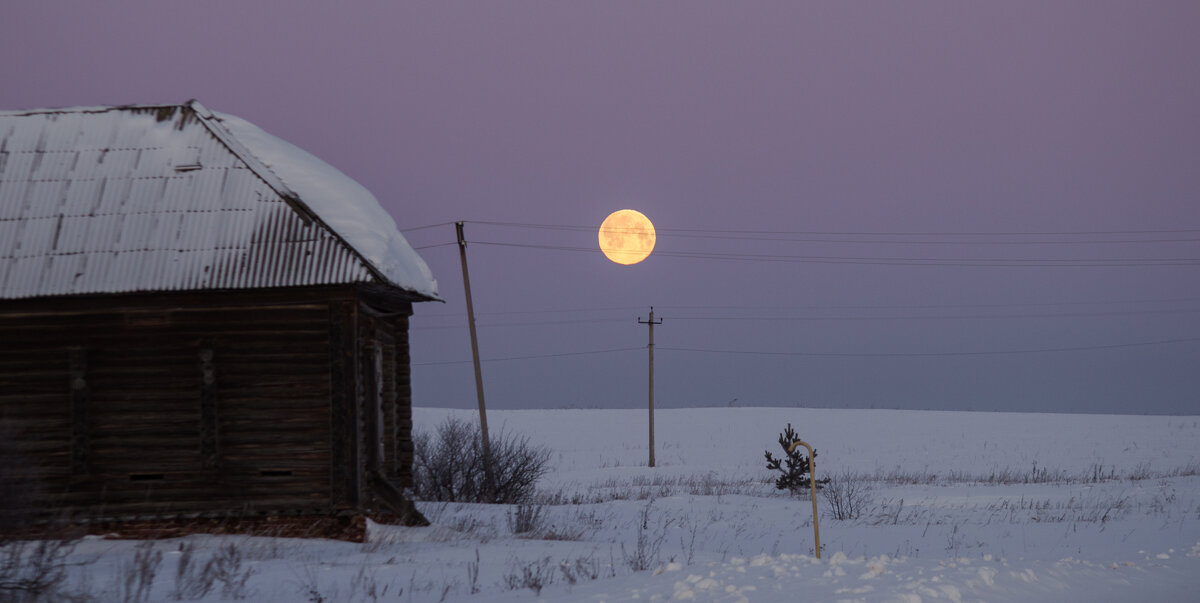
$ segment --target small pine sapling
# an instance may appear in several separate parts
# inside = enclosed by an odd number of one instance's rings
[[[789,452],[792,443],[800,439],[789,422],[784,432],[780,436],[778,441],[785,454],[784,458],[776,458],[768,451],[764,452],[767,463],[767,469],[780,472],[782,475],[776,479],[776,488],[782,490],[789,490],[793,495],[809,491],[811,487],[810,476],[810,462],[807,456],[803,456],[805,449],[799,446]],[[830,479],[817,480],[818,489]],[[818,455],[814,448],[813,456]]]

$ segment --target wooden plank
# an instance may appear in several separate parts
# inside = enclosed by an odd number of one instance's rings
[[[358,467],[356,424],[365,417],[355,407],[358,371],[353,296],[342,290],[342,304],[329,304],[329,290],[297,306],[289,294],[274,294],[276,308],[239,307],[223,294],[179,296],[167,303],[154,296],[144,296],[148,307],[106,308],[95,299],[52,302],[64,313],[47,312],[43,304],[18,306],[26,317],[0,316],[0,400],[8,415],[39,435],[21,440],[21,446],[37,455],[37,465],[58,463],[41,473],[55,494],[66,491],[74,501],[138,511],[190,507],[211,512],[223,502],[236,501],[235,510],[287,492],[327,510],[357,503],[357,482],[351,468]],[[72,470],[75,394],[70,387],[70,349],[86,350],[81,366],[87,388],[88,461],[83,474]],[[335,467],[341,467],[342,503],[332,504]],[[262,300],[256,296],[235,296],[250,306]],[[335,387],[334,365],[340,362],[341,380]],[[334,410],[334,392],[341,392],[341,408]],[[234,498],[221,489],[233,486],[240,494]],[[336,449],[341,451],[342,463],[333,462]],[[194,479],[178,477],[189,472],[198,473]],[[0,314],[13,308],[0,303]],[[340,430],[333,426],[336,417],[343,423]],[[381,371],[384,381],[395,378]]]
[[[330,330],[329,334],[331,367],[330,372],[330,484],[331,502],[335,505],[352,504],[356,502],[350,468],[355,459],[350,450],[354,443],[349,434],[354,422],[352,404],[354,391],[353,386],[354,363],[353,356],[354,328],[353,304],[344,302],[331,305],[329,318]]]
[[[201,347],[198,354],[199,364],[200,390],[199,394],[200,414],[199,427],[201,466],[206,469],[214,469],[220,466],[219,438],[218,395],[219,390],[216,379],[214,352],[210,344]]]
[[[73,474],[83,474],[88,472],[91,445],[90,438],[91,433],[90,418],[91,393],[87,379],[87,356],[82,348],[74,348],[69,351],[69,361],[68,384],[71,394],[70,416],[71,424],[71,469]]]
[[[409,320],[407,316],[401,316],[394,319],[395,353],[393,364],[396,368],[396,380],[395,407],[397,427],[396,460],[393,478],[396,484],[401,488],[411,487],[413,480],[412,468],[413,462],[413,443],[411,438],[412,426],[412,400],[410,375],[411,369],[409,343]]]

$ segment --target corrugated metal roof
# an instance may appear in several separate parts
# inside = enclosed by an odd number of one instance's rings
[[[365,189],[353,189],[336,179],[350,179],[304,152],[271,156],[277,164],[268,166],[216,116],[195,103],[169,106],[104,107],[0,112],[0,298],[22,298],[78,294],[297,286],[366,282],[389,284],[430,299],[437,299],[436,284],[425,265],[391,223],[355,228],[338,209],[349,206],[348,216],[379,215],[383,211]],[[282,171],[331,174],[308,196],[289,187],[276,173]],[[239,121],[251,145],[289,145]]]

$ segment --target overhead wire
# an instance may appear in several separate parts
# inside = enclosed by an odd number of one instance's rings
[[[503,327],[526,326],[576,324],[595,323],[618,322],[625,322],[627,319],[608,318],[610,319],[591,319],[569,320],[540,321],[532,322],[496,323],[478,323],[476,326],[480,328],[489,327]],[[410,326],[410,330],[422,330],[462,328],[464,329],[469,327],[465,324],[453,325],[417,326]]]
[[[487,358],[481,359],[481,362],[493,362],[519,360],[555,358],[613,353],[620,352],[642,350],[646,347],[627,347],[599,350],[531,355]],[[414,362],[411,366],[424,366],[458,364],[465,364],[472,363],[472,360],[457,360],[453,361]]]
[[[731,310],[744,311],[773,310],[804,311],[841,310],[907,310],[997,308],[1054,307],[1110,305],[1136,305],[1149,304],[1200,303],[1200,298],[1161,298],[1157,299],[1095,300],[1055,302],[1031,302],[964,304],[916,304],[810,305],[691,305],[659,304],[660,310]],[[476,312],[476,316],[497,316],[530,314],[611,312],[644,310],[645,306],[620,306],[553,309],[549,308],[522,310]],[[464,318],[468,315],[464,312],[422,314],[422,318]]]
[[[1200,229],[1186,228],[1170,229],[1043,231],[810,231],[657,228],[656,233],[662,237],[756,241],[767,243],[833,244],[843,245],[1003,246],[1033,248],[1038,246],[1200,243],[1200,236],[1181,238],[1182,234],[1200,234]],[[1100,258],[1022,257],[958,257],[878,255],[790,254],[676,250],[658,249],[654,255],[702,260],[901,266],[1000,267],[1123,267],[1200,265],[1200,257],[1104,257]],[[517,248],[577,252],[594,254],[602,252],[595,246],[582,246],[528,243],[480,239],[465,241],[470,244]],[[597,232],[594,226],[488,221],[469,221],[475,224],[501,227],[576,232]],[[1063,237],[1125,237],[1170,236],[1174,238],[1061,239]],[[889,237],[871,240],[863,239],[796,238],[833,236]],[[968,237],[972,240],[910,240],[916,237]],[[408,232],[449,225],[455,222],[444,222],[403,230]],[[458,243],[454,241],[419,246],[414,249],[429,249]],[[1016,240],[987,240],[986,237],[1024,237]],[[1038,240],[1045,237],[1060,237],[1054,240]],[[627,230],[631,233],[640,232],[637,228]]]
[[[398,230],[402,233],[411,232],[428,229],[451,225],[453,225],[457,222],[443,222],[439,223],[401,229]]]
[[[763,321],[875,321],[898,320],[936,320],[957,319],[968,320],[983,319],[1026,318],[1082,318],[1101,317],[1200,313],[1200,307],[1189,309],[1175,309],[1078,313],[999,314],[951,315],[865,316],[770,316],[766,317],[744,316],[675,316],[670,320]]]
[[[421,250],[440,247],[455,245],[458,243],[456,242],[445,242],[447,243],[442,243],[426,245],[413,247],[414,250]]]
[[[1083,346],[1072,346],[999,350],[948,351],[938,352],[792,352],[753,350],[739,350],[655,345],[655,352],[685,352],[736,355],[792,357],[857,358],[950,357],[968,357],[1018,355],[1091,351],[1168,345],[1200,342],[1200,337],[1131,342]],[[645,346],[574,352],[486,358],[480,362],[492,362],[569,357],[646,350]],[[467,364],[473,360],[414,362],[412,366],[427,366]]]
[[[1169,234],[1174,235],[1187,233],[1200,234],[1200,228],[1111,230],[1047,231],[812,231],[704,229],[661,228],[655,227],[656,233],[703,233],[748,235],[857,236],[1084,236]],[[584,225],[563,225],[493,221],[472,221],[468,223],[523,228],[576,231],[596,231],[597,227]]]
[[[890,245],[1018,245],[1031,248],[1041,245],[1088,245],[1183,243],[1200,242],[1200,238],[1180,236],[1200,233],[1200,229],[1183,228],[1179,229],[1138,230],[953,232],[949,231],[904,232],[894,231],[763,231],[716,229],[656,229],[660,235],[685,238],[743,240],[776,243]],[[876,265],[991,267],[1103,267],[1190,266],[1200,264],[1200,257],[1131,258],[1127,257],[1082,258],[1022,257],[963,258],[860,255],[811,255],[657,250],[654,255],[707,260]],[[934,314],[887,316],[674,316],[671,320],[776,321],[966,320],[1024,318],[1079,318],[1200,313],[1194,308],[1176,309],[1156,309],[1077,312]],[[812,352],[781,352],[657,346],[658,350],[673,352],[825,357],[940,357],[1030,354],[1128,348],[1196,342],[1199,338],[1174,339],[1101,345],[999,350],[939,352],[876,352],[854,353]],[[823,309],[873,309],[877,310],[1048,307],[1193,302],[1197,299],[1100,301],[1022,304],[830,306]],[[469,244],[516,248],[590,253],[601,253],[595,246],[541,244],[488,240],[468,240]],[[473,220],[473,224],[531,229],[582,232],[595,232],[596,227]],[[580,356],[646,349],[635,347],[588,351],[489,358],[488,362]],[[479,327],[496,327],[620,322],[628,319],[580,319],[483,324]],[[521,311],[486,313],[491,315],[583,312],[640,309],[641,305],[617,308]],[[890,237],[885,239],[865,240],[794,238],[816,236]],[[977,240],[981,237],[1060,237],[1054,240]],[[899,237],[972,237],[976,240],[906,240]],[[751,309],[744,306],[681,306],[677,309]],[[413,330],[467,328],[463,325],[412,326]],[[413,363],[418,366],[470,363],[466,361]],[[447,222],[405,230],[405,232],[454,224]],[[455,241],[423,246],[418,249],[455,245]],[[1063,237],[1093,237],[1082,241]],[[1144,238],[1155,234],[1170,238]],[[1104,240],[1094,237],[1124,237]]]
[[[1121,267],[1156,266],[1200,265],[1200,257],[1166,258],[1070,258],[933,258],[882,256],[830,256],[738,253],[654,251],[654,255],[685,258],[730,261],[749,261],[797,263],[918,266],[1007,267]],[[597,248],[559,245],[543,245],[474,240],[473,244],[507,247],[594,253],[601,253]]]
[[[785,352],[694,348],[663,346],[659,345],[655,346],[655,351],[671,351],[769,356],[838,357],[864,358],[879,357],[934,357],[1012,355],[1101,350],[1200,342],[1200,337],[1164,340],[1083,346],[1005,350],[935,352],[851,352],[845,353],[823,352]]]
[[[1120,316],[1145,316],[1200,313],[1200,308],[1112,311],[1105,312],[1037,313],[952,314],[890,315],[862,316],[724,316],[717,315],[695,316],[669,316],[670,321],[711,321],[760,322],[764,321],[781,322],[851,322],[913,320],[981,320],[1004,319],[1069,318],[1100,318]],[[629,322],[625,317],[580,319],[497,323],[477,323],[477,328],[543,326]],[[463,323],[448,325],[410,325],[411,330],[467,329],[468,325]]]

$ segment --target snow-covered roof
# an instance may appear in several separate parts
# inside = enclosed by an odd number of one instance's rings
[[[96,293],[296,286],[365,282],[392,285],[424,299],[438,299],[437,286],[428,268],[399,232],[394,221],[370,192],[329,164],[237,117],[213,113],[193,101],[182,105],[99,107],[0,112],[0,299]]]

